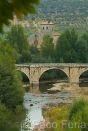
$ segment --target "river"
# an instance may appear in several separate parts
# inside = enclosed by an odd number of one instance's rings
[[[71,94],[64,92],[54,92],[49,94],[48,92],[47,94],[47,89],[51,88],[53,83],[42,83],[44,84],[40,84],[39,88],[41,92],[42,93],[37,94],[33,93],[30,92],[28,87],[26,88],[26,92],[24,96],[24,102],[23,104],[24,106],[27,110],[26,118],[22,123],[21,125],[23,126],[21,127],[24,128],[26,125],[27,131],[32,131],[32,129],[42,121],[44,121],[44,117],[43,116],[45,108],[47,110],[51,107],[58,107],[64,104],[71,104],[73,100],[74,96],[71,95]],[[84,87],[83,86],[85,85],[88,86],[88,82],[84,82],[84,83],[83,85],[83,81],[82,84],[80,82],[80,86]],[[24,131],[26,130],[22,129],[22,131]],[[31,126],[30,124],[31,122]]]
[[[22,129],[26,124],[26,128],[30,128],[31,128],[30,131],[31,130],[42,121],[44,120],[43,113],[45,109],[49,109],[51,107],[55,107],[53,106],[57,107],[67,103],[67,104],[71,104],[72,102],[71,96],[72,97],[69,93],[53,92],[49,94],[50,93],[46,93],[47,89],[51,88],[53,83],[49,83],[45,84],[44,83],[40,85],[39,88],[41,92],[41,94],[30,93],[29,89],[27,86],[26,92],[24,96],[24,102],[23,104],[26,109],[27,109],[27,113],[26,118],[22,123],[22,127],[23,125]],[[30,124],[31,122],[31,126]],[[27,130],[29,131],[29,130],[29,129]],[[24,131],[23,129],[22,131]]]

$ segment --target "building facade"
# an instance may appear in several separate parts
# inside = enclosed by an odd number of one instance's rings
[[[36,32],[28,37],[28,40],[30,45],[33,44],[37,46],[37,48],[41,49],[40,48],[41,44],[42,44],[43,38],[45,35],[49,35],[53,38],[53,42],[55,46],[56,44],[56,42],[58,38],[60,35],[61,34],[55,33],[54,34],[54,30],[53,27],[54,29],[54,24],[52,22],[48,21],[46,22],[44,22],[40,24],[40,33]]]

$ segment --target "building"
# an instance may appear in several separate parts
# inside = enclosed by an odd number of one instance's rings
[[[40,32],[36,32],[28,37],[29,44],[33,44],[37,46],[37,48],[41,49],[40,48],[40,46],[41,46],[44,35],[49,35],[53,38],[53,42],[55,46],[56,44],[56,42],[58,38],[60,35],[61,34],[55,33],[54,32],[54,24],[52,22],[48,21],[46,22],[44,22],[40,24]]]
[[[29,27],[30,25],[28,21],[26,20],[21,21],[16,17],[18,16],[14,15],[14,19],[11,21],[10,22],[14,25],[20,24],[21,25],[24,27]]]

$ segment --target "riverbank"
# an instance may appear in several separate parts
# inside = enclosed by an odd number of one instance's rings
[[[74,84],[66,83],[62,82],[64,83],[56,83],[52,85],[54,86],[50,89],[47,90],[50,91],[57,91],[65,93],[69,93],[72,95],[70,96],[74,98],[73,99],[77,98],[78,99],[82,97],[86,99],[87,101],[88,99],[88,87],[79,87],[79,85],[78,84]],[[45,131],[46,126],[48,126],[50,124],[49,119],[48,117],[45,117],[45,120],[44,120],[39,123],[40,124],[36,126],[33,130],[34,131]],[[48,110],[47,108],[46,112],[50,110],[51,110],[52,107],[48,107]],[[54,94],[52,94],[52,96],[57,96]],[[66,98],[64,101],[65,102],[67,102]],[[63,104],[61,106],[65,105],[64,104]],[[60,104],[57,105],[60,106],[60,105]],[[68,104],[67,104],[66,105],[70,105]]]
[[[56,83],[52,85],[54,86],[50,89],[47,90],[50,91],[57,91],[71,93],[74,97],[75,95],[75,98],[85,97],[83,98],[88,99],[88,87],[79,87],[79,85],[78,84],[74,84],[68,83],[62,82],[64,83]]]

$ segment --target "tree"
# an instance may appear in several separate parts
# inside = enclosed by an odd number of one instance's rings
[[[59,38],[56,45],[56,61],[61,63],[62,62],[69,62],[71,57],[71,47],[69,42],[66,38],[65,34],[63,33]]]
[[[75,45],[78,38],[78,35],[74,29],[70,30],[72,31],[67,30],[65,31],[65,35],[72,48],[75,49]]]
[[[76,43],[76,51],[78,55],[79,61],[79,62],[83,63],[87,63],[88,61],[88,50],[87,41],[82,38],[80,38]]]
[[[15,13],[17,17],[21,20],[22,20],[23,16],[23,15],[27,15],[29,13],[36,13],[35,9],[35,5],[39,5],[40,0],[25,0],[27,1],[21,0],[1,0],[0,3],[0,33],[2,30],[3,25],[8,25],[10,23],[9,20],[13,20],[13,16]]]
[[[76,51],[75,52],[76,47],[76,43],[78,38],[78,34],[76,33],[74,29],[70,30],[72,31],[67,30],[63,33],[62,34],[59,38],[56,45],[56,58],[57,62],[65,62],[69,63],[72,62],[76,62],[78,58]]]
[[[9,43],[10,43],[13,48],[15,48],[17,52],[21,54],[22,52],[23,54],[24,50],[29,50],[29,45],[26,37],[24,33],[23,27],[20,25],[15,25],[17,26],[12,26],[10,31],[7,33],[7,37],[6,38]]]
[[[51,57],[53,63],[54,59],[54,57],[55,53],[53,40],[49,35],[45,35],[43,38],[43,41],[41,45],[41,49],[42,57],[43,55],[46,59],[47,58]]]
[[[16,106],[21,105],[23,102],[23,97],[24,91],[22,87],[21,76],[20,78],[19,74],[17,74],[15,66],[15,62],[14,58],[13,51],[10,45],[8,45],[8,44],[4,46],[4,45],[1,41],[0,44],[0,99],[1,103],[5,104],[6,106],[7,107],[12,110],[15,110],[16,108]]]
[[[9,42],[14,49],[14,53],[16,61],[16,62],[20,63],[19,62],[23,63],[24,62],[29,62],[31,59],[31,55],[29,51],[29,46],[28,41],[24,33],[23,27],[20,25],[15,25],[17,26],[12,26],[11,30],[7,33],[6,41],[7,39],[6,43],[8,40],[8,44]]]

